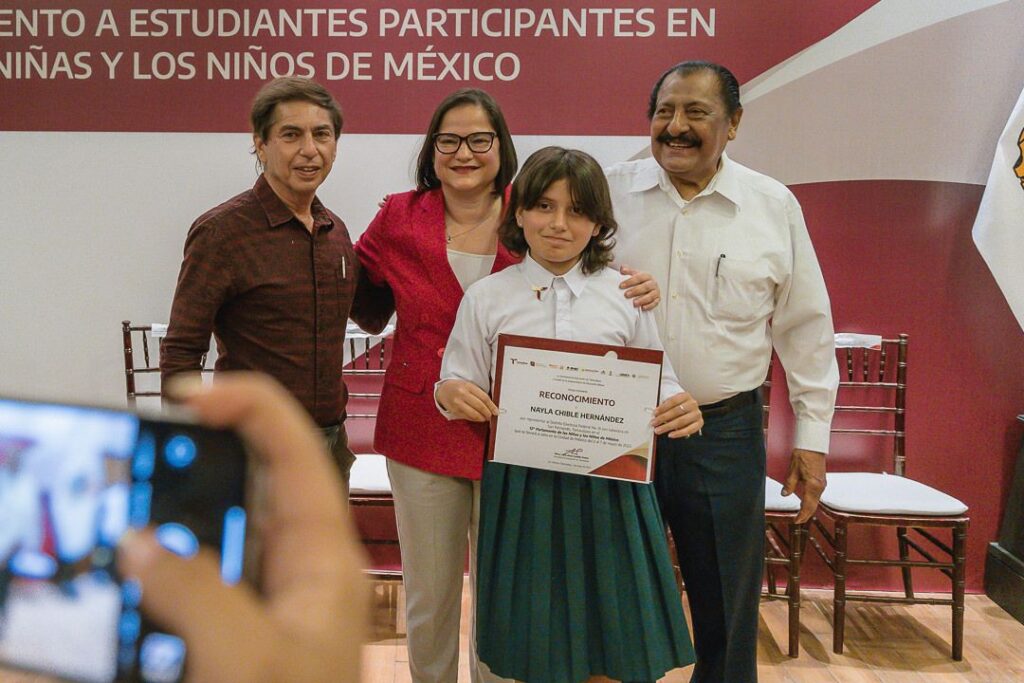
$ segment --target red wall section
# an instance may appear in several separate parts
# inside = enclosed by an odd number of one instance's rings
[[[971,231],[983,187],[969,185],[903,181],[858,181],[812,184],[792,187],[802,204],[830,294],[837,331],[910,335],[908,369],[907,474],[963,500],[970,507],[971,525],[968,537],[967,590],[981,591],[987,543],[995,539],[1022,430],[1015,416],[1024,411],[1024,336],[973,243]],[[785,474],[792,427],[784,391],[773,391],[773,431],[769,445],[769,473],[779,478]],[[881,589],[899,587],[899,572],[859,568],[850,574],[851,585]],[[881,529],[850,538],[853,553],[869,544],[895,545]],[[917,571],[915,581],[918,590],[949,590],[948,580]],[[809,585],[829,585],[819,559],[810,558],[805,575]],[[829,468],[844,470],[843,458],[836,457]]]

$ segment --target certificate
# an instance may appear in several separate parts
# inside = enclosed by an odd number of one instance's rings
[[[493,398],[500,412],[492,421],[488,457],[492,461],[563,472],[639,482],[651,482],[655,452],[655,435],[650,423],[659,396],[662,356],[661,350],[629,348],[608,345],[499,334]]]

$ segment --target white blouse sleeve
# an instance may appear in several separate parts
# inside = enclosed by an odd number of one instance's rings
[[[658,332],[654,316],[651,312],[639,311],[637,323],[634,336],[627,345],[631,347],[664,350]],[[661,376],[660,401],[683,391],[678,380],[667,354],[663,354]]]
[[[472,286],[464,296],[457,313],[455,322],[444,351],[439,379],[434,388],[435,404],[440,412],[448,419],[457,419],[454,415],[444,410],[437,401],[437,389],[442,382],[451,379],[458,379],[471,382],[490,394],[490,377],[492,350],[487,336],[486,322],[483,318],[479,298],[473,294]]]

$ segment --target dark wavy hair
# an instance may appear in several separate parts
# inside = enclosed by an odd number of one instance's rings
[[[435,152],[433,136],[438,133],[445,114],[453,108],[464,105],[475,105],[481,107],[487,115],[499,143],[499,170],[494,182],[495,192],[501,194],[512,180],[518,167],[518,160],[513,142],[503,114],[497,102],[487,93],[479,89],[468,88],[458,90],[445,98],[437,107],[431,119],[416,162],[416,181],[418,191],[424,191],[440,187],[440,182],[434,170],[434,156]]]
[[[253,135],[266,142],[275,120],[275,110],[278,103],[293,101],[308,101],[323,108],[329,112],[336,139],[340,134],[343,126],[343,116],[339,105],[326,88],[315,81],[307,78],[293,76],[276,78],[262,86],[253,100],[250,117]]]
[[[525,255],[529,248],[522,230],[518,224],[516,215],[519,209],[528,210],[535,206],[552,183],[563,179],[567,181],[571,198],[580,211],[598,226],[598,235],[592,236],[581,255],[582,269],[585,274],[595,273],[612,261],[615,242],[613,237],[618,227],[613,212],[608,183],[599,163],[586,152],[550,146],[534,152],[527,160],[512,186],[510,199],[503,223],[499,227],[499,238],[504,246],[516,255]]]
[[[699,71],[705,71],[713,74],[717,77],[720,87],[720,95],[726,106],[727,115],[731,117],[736,111],[742,108],[739,92],[740,88],[736,77],[728,68],[713,62],[698,60],[692,60],[678,63],[665,71],[655,84],[650,94],[647,113],[648,120],[652,120],[656,109],[658,95],[663,82],[669,75],[676,74],[683,77]]]

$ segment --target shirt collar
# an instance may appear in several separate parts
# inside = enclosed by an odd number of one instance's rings
[[[275,228],[297,219],[291,210],[274,191],[266,179],[265,175],[261,173],[258,178],[253,188],[253,192],[263,209],[268,219],[268,225]],[[325,229],[333,228],[333,221],[326,209],[316,196],[311,207],[315,227]]]
[[[739,208],[741,197],[740,187],[736,175],[736,165],[723,151],[719,169],[702,191],[689,201],[693,201],[700,197],[709,196],[717,193]],[[657,187],[680,203],[689,203],[679,196],[667,173],[657,162],[654,158],[650,157],[648,162],[638,172],[634,177],[631,190],[638,192],[646,191]]]
[[[556,276],[535,261],[528,252],[519,267],[532,288],[540,293],[538,297],[542,300],[546,298],[550,292],[555,279],[562,279],[569,287],[575,297],[579,297],[586,287],[587,277],[582,270],[582,260],[578,261],[568,272],[561,276]]]

